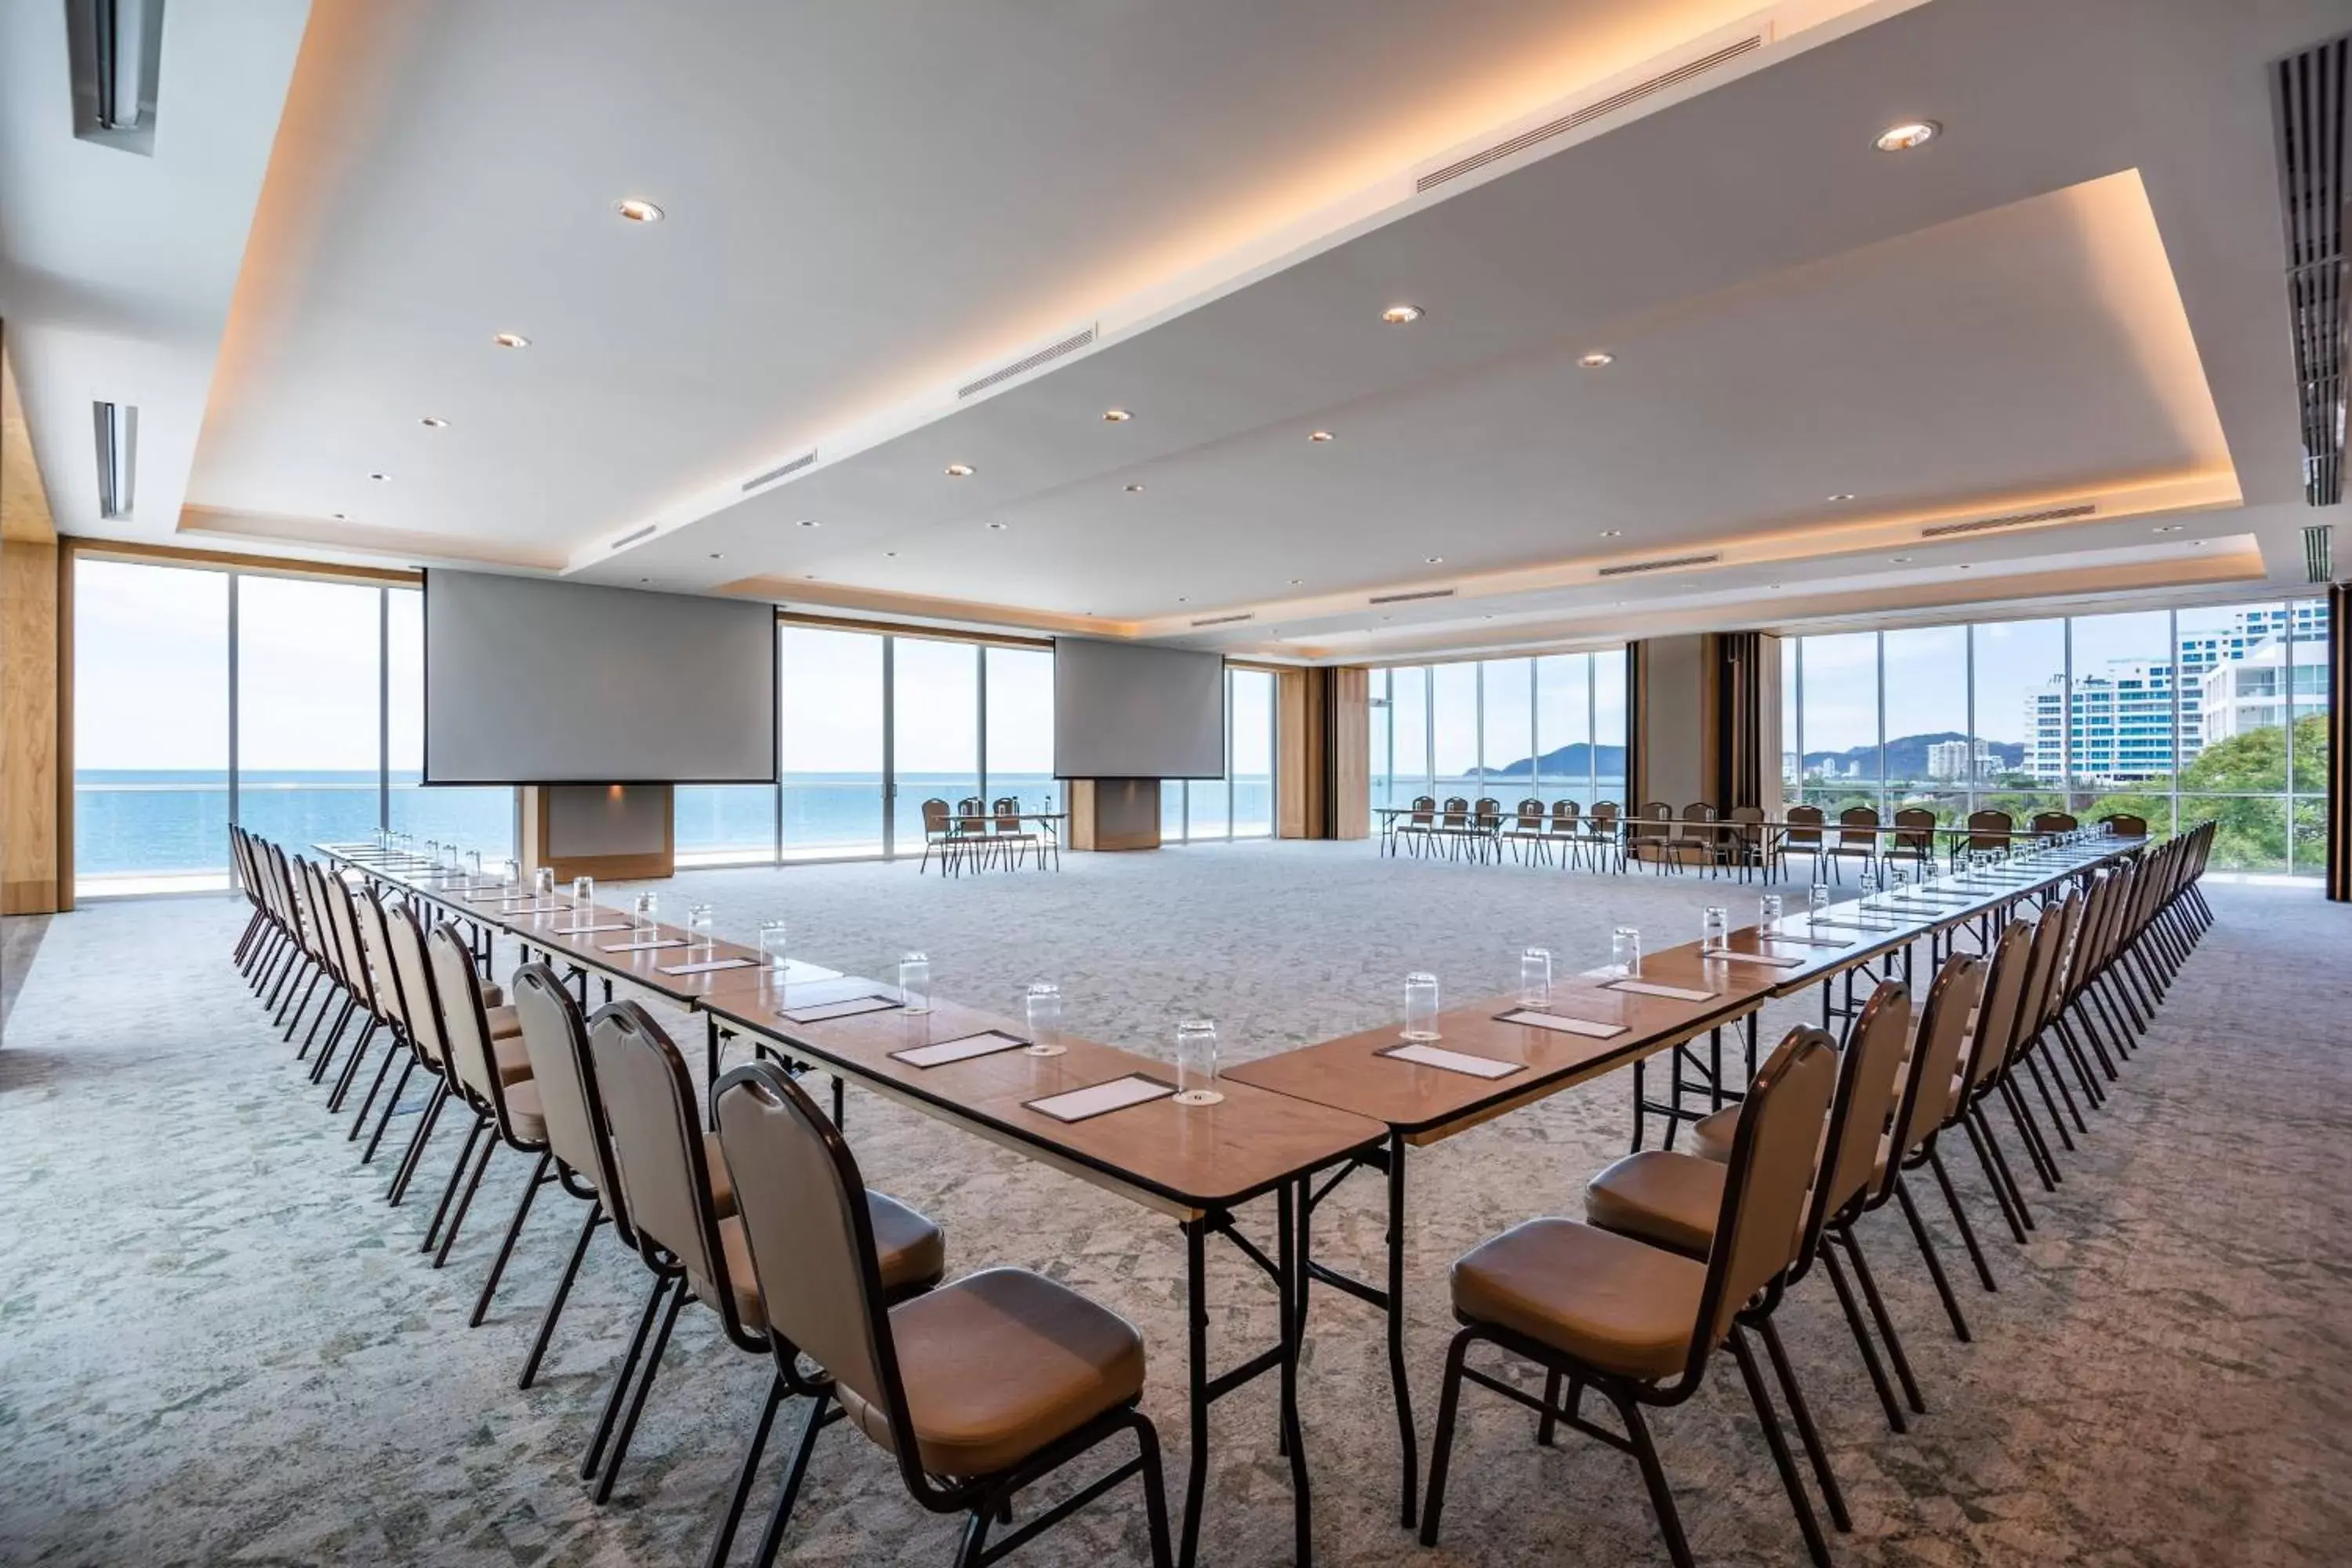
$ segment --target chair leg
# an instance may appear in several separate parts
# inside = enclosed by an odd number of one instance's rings
[[[1994,1161],[1993,1152],[1988,1149],[1976,1110],[1971,1108],[1961,1115],[1960,1123],[2015,1242],[2021,1247],[2027,1243],[2024,1216],[2013,1205],[2010,1190]]]
[[[404,1057],[396,1036],[389,1046],[368,1093],[355,1116],[347,1136],[347,1142],[356,1142],[396,1059],[401,1062],[402,1070],[394,1089],[393,1103],[396,1103],[399,1093],[404,1089],[415,1065],[414,1057]],[[372,1139],[362,1163],[371,1162],[376,1144]],[[380,1121],[376,1137],[380,1138],[383,1124]],[[388,1104],[385,1121],[390,1116]]]
[[[814,1444],[824,1424],[830,1395],[819,1394],[812,1404],[801,1436],[754,1557],[755,1568],[768,1568],[775,1560],[807,1469]],[[1160,1532],[1165,1536],[1164,1508],[1160,1511]],[[1159,1470],[1155,1463],[1149,1475],[1156,1477]]]
[[[595,1230],[605,1217],[600,1199],[590,1203],[588,1213],[555,1291],[550,1300],[518,1384],[518,1388],[529,1389],[534,1382],[555,1328]]]
[[[1843,1532],[1851,1532],[1853,1526],[1850,1512],[1776,1328],[1769,1316],[1758,1322],[1757,1331],[1764,1343],[1778,1381],[1835,1528]]]
[[[433,1091],[406,1147],[387,1195],[388,1204],[395,1207],[404,1200],[441,1110],[449,1098],[446,1078],[436,1079]],[[388,1101],[385,1113],[388,1120],[394,1105]]]
[[[1758,1416],[1768,1447],[1796,1515],[1810,1554],[1817,1568],[1830,1568],[1831,1561],[1826,1542],[1795,1466],[1743,1329],[1734,1325],[1727,1341]]]
[[[1133,1416],[1146,1498],[1147,1518],[1153,1568],[1172,1568],[1172,1563],[1161,1457],[1155,1429],[1148,1419],[1138,1413]]]
[[[329,1098],[328,1106],[331,1114],[340,1113],[359,1071],[365,1059],[368,1047],[381,1025],[381,1020],[370,1016],[364,1027],[358,1037]]]
[[[1654,1440],[1634,1400],[1609,1393],[1624,1424],[1675,1568],[1696,1568]]]
[[[1855,1294],[1833,1247],[1824,1242],[1819,1254],[1844,1314],[1890,1427],[1898,1434],[1907,1432],[1907,1419],[1888,1378],[1875,1343],[1863,1318]]]
[[[624,1460],[650,1388],[658,1373],[660,1363],[676,1321],[692,1293],[681,1279],[673,1295],[647,1352],[645,1367],[614,1440],[611,1453],[593,1495],[599,1506],[609,1500],[618,1471]]]
[[[979,1568],[984,1560],[984,1543],[991,1519],[986,1508],[975,1508],[968,1518],[955,1561],[956,1568]]]
[[[444,1266],[464,1219],[478,1191],[490,1159],[500,1143],[495,1131],[486,1118],[480,1125],[482,1135],[478,1154],[456,1210],[451,1214],[446,1229],[442,1233],[432,1266],[436,1270]]]
[[[1424,1547],[1435,1546],[1443,1509],[1465,1355],[1470,1340],[1467,1330],[1454,1335],[1448,1351],[1438,1415],[1433,1445],[1427,1489],[1421,1515],[1419,1540]]]
[[[775,1417],[787,1392],[780,1374],[772,1376],[726,1510],[707,1550],[704,1568],[724,1568],[731,1551],[734,1537],[757,1475]]]
[[[1965,1343],[1970,1342],[1971,1334],[1959,1304],[1945,1272],[1932,1237],[1906,1184],[1898,1173],[1895,1183],[1895,1194],[1958,1340]]]
[[[1997,1292],[1998,1287],[1972,1225],[1959,1201],[1957,1190],[1940,1156],[1940,1150],[1931,1144],[1928,1152],[1928,1165],[1935,1174],[1943,1195],[1978,1273],[1982,1286],[1989,1292]]]
[[[1856,1279],[1881,1338],[1885,1341],[1890,1360],[1912,1411],[1925,1415],[1927,1407],[1895,1327],[1854,1232],[1849,1225],[1837,1232],[1854,1268]]]
[[[481,1289],[469,1321],[469,1327],[478,1327],[482,1322],[539,1190],[551,1179],[549,1170],[553,1157],[551,1152],[541,1152],[532,1169],[491,1269]]]
[[[1971,1107],[1969,1113],[1981,1139],[1981,1152],[1990,1155],[1990,1172],[2006,1188],[2009,1201],[2026,1231],[2031,1232],[2038,1228],[2021,1184],[2018,1181],[1995,1134],[1990,1119],[1979,1104]]]
[[[624,1402],[634,1383],[635,1372],[656,1318],[674,1283],[683,1289],[683,1282],[667,1276],[656,1275],[640,1316],[640,1320],[620,1367],[616,1371],[613,1386],[578,1473],[583,1480],[592,1479],[598,1473],[604,1450]]]

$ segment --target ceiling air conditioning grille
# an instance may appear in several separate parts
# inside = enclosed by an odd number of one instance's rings
[[[2273,92],[2293,339],[2300,405],[2306,501],[2314,507],[2337,504],[2342,499],[2347,436],[2347,340],[2352,333],[2352,305],[2347,305],[2347,89],[2352,87],[2352,34],[2287,57],[2274,67]]]
[[[813,448],[782,464],[742,482],[740,488],[741,492],[748,493],[807,468],[814,464],[817,457],[816,449]]]
[[[1718,563],[1722,559],[1720,552],[1657,559],[1601,567],[1597,574],[1602,577],[1612,577]]]
[[[1955,523],[1941,524],[1923,529],[1919,537],[1928,539],[1969,534],[2038,523],[2082,519],[2095,515],[2097,508],[2094,502]]]
[[[1191,627],[1199,628],[1251,621],[1255,618],[1254,611],[1192,619],[1190,623]]]
[[[1452,598],[1457,591],[1453,588],[1403,592],[1370,597],[1368,603],[1374,605],[1388,605],[1418,601]]]
[[[1767,35],[1759,31],[1682,66],[1628,87],[1485,150],[1421,175],[1416,182],[1416,194],[1423,194],[1497,161],[1507,158],[1712,70],[1763,47]]]
[[[1034,369],[1083,349],[1093,343],[1097,334],[1097,326],[1089,325],[1066,338],[965,384],[958,388],[958,399],[969,398]]]
[[[2313,584],[2326,584],[2332,579],[2331,525],[2312,525],[2303,530],[2307,581]]]
[[[613,542],[607,548],[615,551],[652,536],[657,531],[657,524],[649,523]]]

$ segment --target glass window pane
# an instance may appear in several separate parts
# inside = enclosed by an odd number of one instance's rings
[[[1264,670],[1234,669],[1229,672],[1231,682],[1229,707],[1231,735],[1228,773],[1232,782],[1232,832],[1234,837],[1271,837],[1275,818],[1274,737],[1276,676]]]
[[[1889,809],[1924,807],[1935,811],[1937,822],[1948,825],[1965,820],[1970,791],[1985,774],[1986,753],[1969,741],[1964,670],[1968,655],[1968,632],[1964,626],[1887,631],[1883,639],[1885,726],[1885,753]]]
[[[782,852],[786,857],[876,855],[882,853],[883,747],[883,638],[879,635],[787,625],[780,626],[781,777],[783,795]],[[921,852],[919,834],[901,846],[914,854]]]
[[[2077,617],[2073,622],[2073,712],[2069,722],[2072,789],[2068,809],[2087,822],[2121,806],[2102,804],[2102,796],[2116,791],[2168,793],[2175,764],[2170,615],[2161,611]]]
[[[1977,808],[2004,811],[2021,824],[2038,811],[2061,809],[2063,803],[2065,663],[2064,624],[2059,619],[1979,624],[1973,637],[1975,740],[1981,744],[1988,778],[1978,789]],[[1805,672],[1809,689],[1813,677],[1810,662]]]
[[[2287,648],[2291,612],[2305,607],[2266,603],[2246,605],[2182,609],[2177,616],[2182,708],[2179,822],[2183,829],[2210,816],[2221,822],[2211,864],[2215,869],[2287,870],[2284,802],[2217,799],[2225,793],[2284,795],[2286,787]],[[2315,858],[2305,869],[2318,872],[2325,863]]]
[[[1181,843],[1186,841],[1186,795],[1188,780],[1163,780],[1160,785],[1162,843]],[[1222,784],[1204,786],[1222,790]]]
[[[1376,669],[1367,673],[1367,778],[1369,805],[1375,807],[1385,805],[1392,788],[1393,773],[1391,712],[1389,694],[1391,671]]]
[[[1390,670],[1391,684],[1391,725],[1394,741],[1395,769],[1388,805],[1409,806],[1414,798],[1430,793],[1429,759],[1430,740],[1428,698],[1429,670],[1425,666]]]
[[[1548,802],[1564,797],[1590,805],[1591,763],[1591,654],[1545,656],[1536,660],[1538,787],[1536,792]]]
[[[1470,662],[1434,666],[1431,670],[1430,705],[1434,743],[1435,765],[1434,794],[1441,799],[1457,797],[1474,801],[1481,792],[1476,775],[1478,758],[1477,719],[1477,667]]]
[[[901,637],[895,640],[893,657],[894,763],[896,771],[895,831],[898,844],[920,852],[922,801],[931,798],[945,799],[951,808],[980,794],[978,709],[979,650],[973,644]]]
[[[414,589],[392,589],[386,598],[388,652],[389,826],[394,830],[414,834],[419,840],[453,841],[482,851],[486,864],[515,857],[515,792],[511,787],[482,786],[423,787],[423,685],[422,593]]]
[[[1593,742],[1596,777],[1592,787],[1596,799],[1625,803],[1626,776],[1626,704],[1628,671],[1625,652],[1616,649],[1592,654],[1595,685],[1595,710]]]
[[[1877,635],[1874,633],[1848,633],[1802,638],[1805,679],[1802,696],[1807,802],[1822,805],[1832,816],[1853,805],[1878,807],[1880,771]]]
[[[2286,802],[2280,796],[2196,796],[2184,795],[2180,801],[2180,823],[2184,831],[2210,818],[2218,824],[2209,866],[2215,870],[2278,874],[2286,872]]]
[[[2326,600],[2303,601],[2293,605],[2292,701],[2294,719],[2293,786],[2298,794],[2325,795],[2329,774],[2326,719],[2332,699],[2328,679],[2327,637],[2328,607]],[[2303,847],[2300,826],[2294,869],[2324,872],[2324,847],[2307,857]]]
[[[986,754],[987,792],[992,800],[1009,795],[1018,798],[1025,809],[1045,810],[1050,797],[1059,805],[1054,776],[1054,656],[1050,650],[987,647],[983,651],[987,700]]]
[[[237,583],[237,815],[240,825],[284,846],[291,854],[317,842],[364,839],[381,826],[380,589],[372,585],[242,574]]]
[[[74,566],[74,869],[79,896],[227,885],[228,733],[227,574],[84,559]]]
[[[674,790],[675,858],[679,865],[743,864],[771,860],[775,855],[776,789],[773,785],[746,784],[739,785],[678,785]]]
[[[1483,662],[1484,704],[1481,747],[1481,794],[1495,796],[1509,806],[1532,791],[1535,750],[1533,732],[1533,659],[1520,658]]]
[[[1781,701],[1780,714],[1781,776],[1785,804],[1801,804],[1803,800],[1802,740],[1799,726],[1798,698],[1801,638],[1786,637],[1780,639]]]

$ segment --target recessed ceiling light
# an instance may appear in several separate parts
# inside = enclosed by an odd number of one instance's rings
[[[1874,143],[1877,150],[1886,153],[1896,153],[1914,149],[1932,140],[1940,132],[1941,127],[1937,121],[1921,120],[1895,124],[1879,133]]]
[[[723,558],[721,552],[709,552],[709,559],[718,561]]]
[[[367,476],[371,481],[384,483],[390,482],[392,476],[385,472],[372,472]]]
[[[1779,591],[1782,589],[1784,585],[1777,583],[1768,585],[1771,591]]]
[[[1128,483],[1124,488],[1126,493],[1137,493],[1142,491],[1145,488],[1142,483]]]
[[[816,574],[805,574],[804,580],[814,581],[818,579]]]
[[[797,526],[803,529],[814,529],[821,526],[820,521],[813,519],[803,519],[798,521]]]
[[[421,418],[419,422],[425,427],[432,429],[443,429],[448,426],[449,421],[444,417],[427,416]]]
[[[1907,555],[1895,555],[1889,558],[1890,562],[1896,563],[1909,563],[1913,558]]]
[[[1425,563],[1433,564],[1443,563],[1444,558],[1439,555],[1425,557]]]
[[[335,521],[348,521],[349,513],[342,511],[335,511],[331,514]]]
[[[970,477],[976,471],[971,465],[959,462],[947,465],[945,471],[949,477],[959,478]]]
[[[1622,537],[1622,530],[1609,529],[1601,531],[1600,537],[1607,539]]]
[[[1491,621],[1496,618],[1495,615],[1492,614],[1483,615],[1482,619],[1487,621]]]
[[[2175,533],[2182,531],[2185,525],[2174,524],[2158,525],[2153,531],[2162,534]]]
[[[1830,495],[1826,498],[1829,502],[1835,503],[1851,502],[1856,499],[1855,494],[1851,492],[1842,492]]]
[[[1335,437],[1333,434],[1327,430],[1318,430],[1310,433],[1308,438],[1311,443],[1326,443],[1333,441]]]
[[[1133,416],[1130,410],[1120,407],[1114,407],[1106,410],[1102,416],[1104,422],[1116,423],[1125,423],[1132,419]]]
[[[1189,598],[1186,596],[1178,596],[1175,602],[1181,604],[1189,603]]]
[[[494,334],[493,342],[497,346],[509,349],[521,349],[529,347],[530,340],[522,334],[509,331],[501,331]]]
[[[1972,563],[1958,563],[1958,569],[1964,571],[1972,569]]]
[[[1293,578],[1289,580],[1289,585],[1295,586],[1303,585],[1305,579]]]
[[[1004,531],[1008,526],[1005,522],[999,521],[992,521],[988,522],[986,526],[992,531]]]
[[[618,216],[631,223],[650,224],[660,222],[666,216],[664,209],[652,202],[637,198],[627,198],[614,202],[614,210]]]
[[[1402,303],[1388,307],[1382,313],[1382,321],[1388,324],[1396,325],[1409,324],[1421,320],[1424,313],[1422,308],[1415,305]]]
[[[1612,353],[1603,351],[1588,352],[1580,358],[1579,363],[1581,367],[1589,369],[1605,368],[1613,363],[1615,355]]]
[[[897,558],[898,552],[894,551],[887,551],[883,552],[886,558]]]

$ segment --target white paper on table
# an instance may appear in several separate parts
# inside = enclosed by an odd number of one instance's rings
[[[866,995],[833,1002],[780,1010],[778,1016],[794,1023],[812,1024],[898,1007],[900,1004],[895,998],[870,994]]]
[[[926,1068],[1028,1046],[1028,1040],[995,1030],[988,1030],[972,1035],[892,1052],[890,1058],[918,1068]]]
[[[1635,979],[1621,979],[1609,983],[1607,987],[1633,994],[1668,999],[1700,1002],[1713,999],[1721,993],[1711,991],[1699,991]]]
[[[1075,1122],[1105,1113],[1171,1096],[1176,1092],[1173,1086],[1134,1073],[1124,1078],[1029,1102],[1026,1107],[1065,1122]]]
[[[624,920],[586,924],[559,925],[549,928],[551,934],[567,935],[583,935],[616,931],[625,931],[633,929],[629,921]]]
[[[1727,950],[1706,952],[1701,955],[1707,961],[1753,963],[1782,968],[1801,966],[1805,961],[1801,958]]]
[[[1530,1008],[1523,1008],[1497,1016],[1498,1021],[1593,1038],[1608,1038],[1627,1031],[1628,1026],[1592,1021]]]
[[[643,952],[687,945],[687,939],[681,936],[656,938],[625,942],[598,944],[601,951],[610,953]]]
[[[748,957],[732,956],[656,966],[660,973],[671,975],[688,975],[753,966],[758,961]]]
[[[1879,921],[1823,916],[1816,923],[1825,926],[1885,932],[1894,932],[1903,929],[1903,922],[1898,921]]]
[[[1376,1053],[1385,1058],[1486,1079],[1499,1079],[1524,1069],[1524,1064],[1511,1063],[1445,1049],[1415,1041]]]

